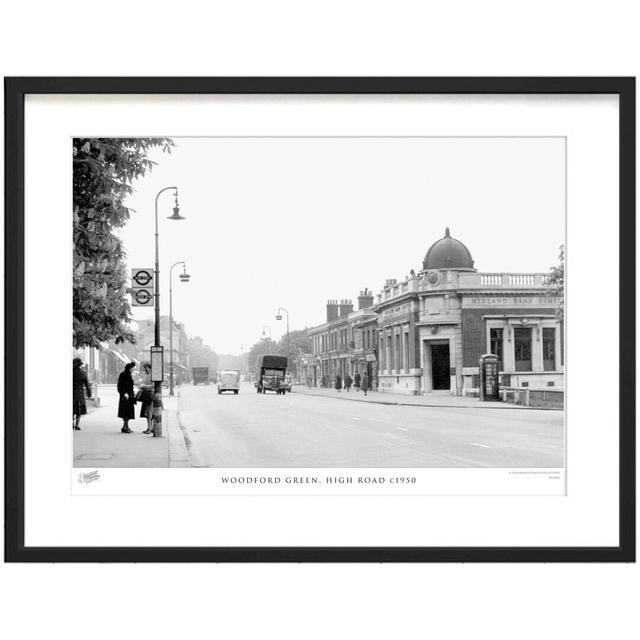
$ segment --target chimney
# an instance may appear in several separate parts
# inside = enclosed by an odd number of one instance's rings
[[[354,308],[353,301],[345,299],[340,301],[339,316],[346,316],[353,312]]]
[[[339,306],[337,300],[327,300],[327,323],[337,319],[339,316]]]
[[[358,309],[365,309],[373,306],[374,298],[373,294],[366,287],[360,294],[358,297]]]

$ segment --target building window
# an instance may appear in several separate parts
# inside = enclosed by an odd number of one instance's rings
[[[531,352],[531,337],[532,333],[530,328],[514,327],[514,339],[515,371],[532,371]]]
[[[544,371],[551,371],[555,370],[555,328],[543,328],[543,367]]]
[[[390,335],[388,336],[387,337],[387,371],[390,373],[392,369],[393,365],[392,343],[392,339]]]
[[[395,339],[396,337],[395,344],[395,367],[397,373],[403,368],[402,363],[402,355],[400,341],[400,335],[396,333]]]
[[[491,328],[490,331],[490,352],[498,357],[499,360],[498,365],[499,372],[503,370],[503,328]]]
[[[405,371],[408,372],[410,368],[409,363],[409,333],[405,331],[404,336],[404,357]]]

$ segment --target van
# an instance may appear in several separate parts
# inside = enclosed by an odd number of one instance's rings
[[[233,391],[236,396],[239,392],[239,384],[240,376],[239,371],[233,370],[225,370],[219,372],[217,386],[218,390],[218,394],[222,394],[223,391]]]

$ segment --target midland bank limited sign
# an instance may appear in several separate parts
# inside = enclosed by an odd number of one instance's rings
[[[548,296],[486,296],[479,295],[475,296],[464,296],[462,307],[520,307],[525,306],[538,307],[543,306],[556,307],[560,301],[560,297]]]

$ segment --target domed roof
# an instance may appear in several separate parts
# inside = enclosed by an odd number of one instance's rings
[[[449,228],[447,227],[445,231],[445,236],[433,244],[429,249],[423,261],[423,270],[440,269],[474,269],[474,262],[470,253],[466,246],[458,240],[450,236]]]

